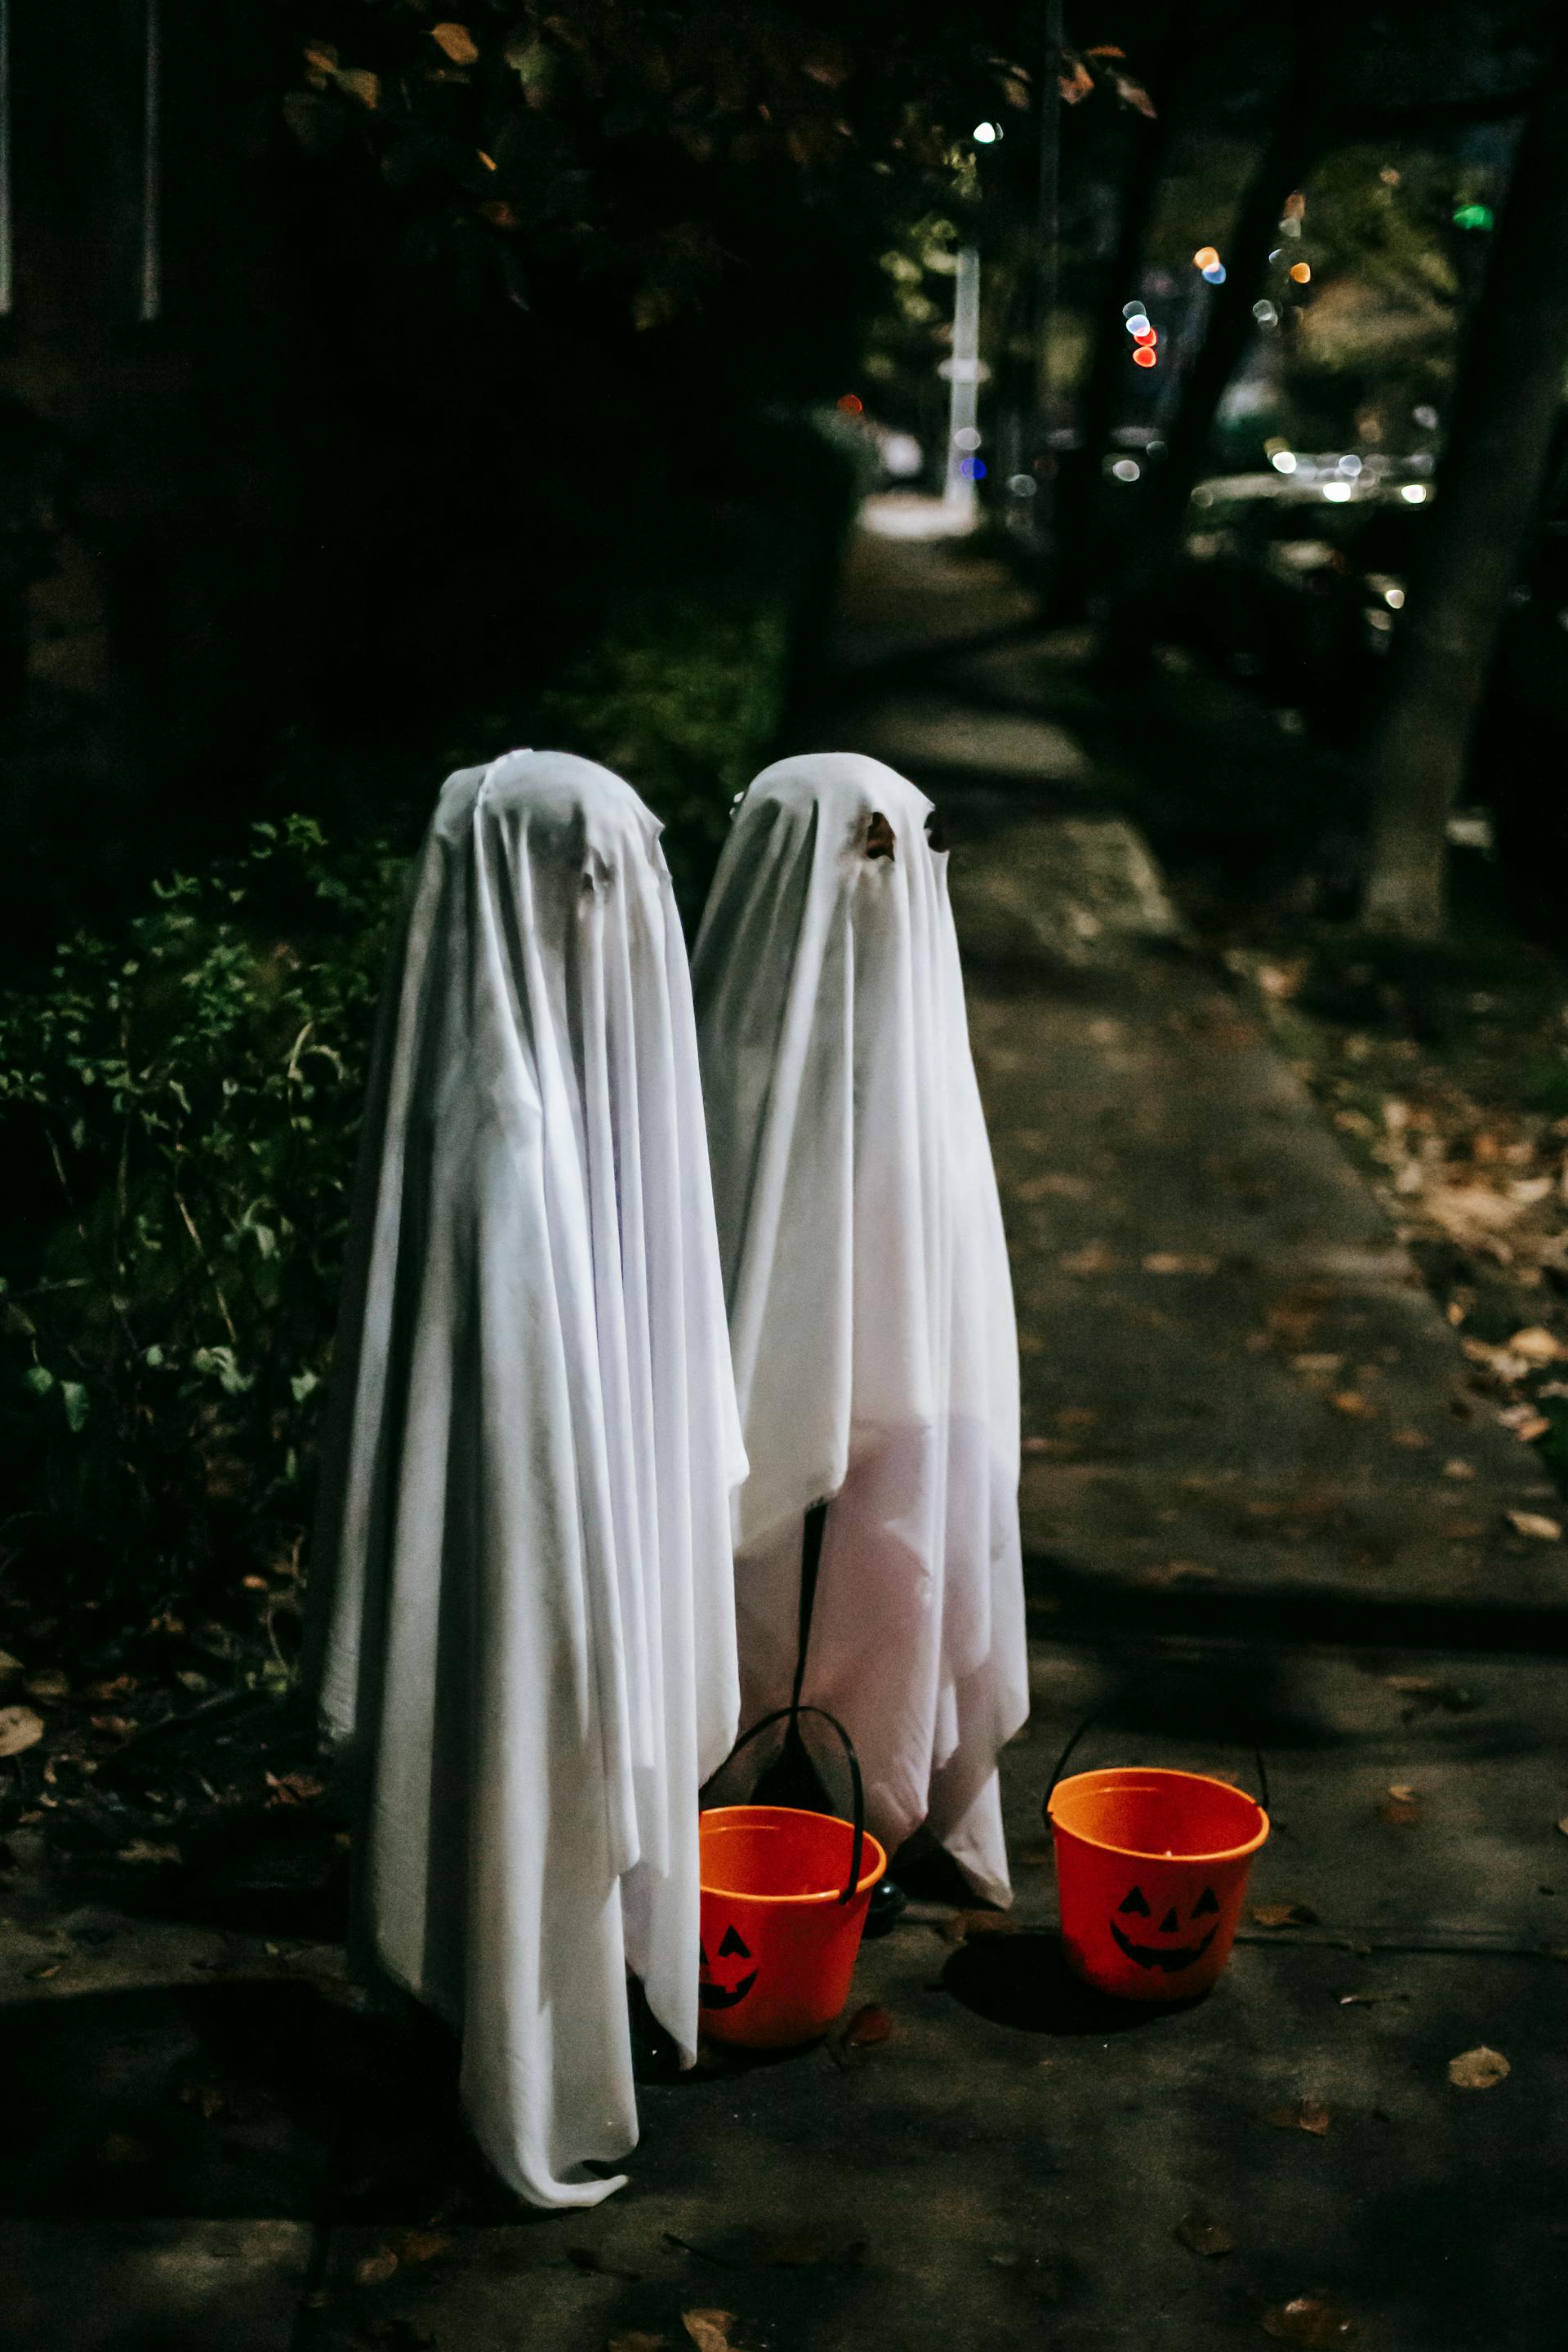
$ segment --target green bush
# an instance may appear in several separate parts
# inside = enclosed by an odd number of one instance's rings
[[[0,1005],[0,1137],[31,1206],[31,1247],[5,1268],[0,1433],[13,1507],[11,1547],[79,1590],[144,1602],[198,1591],[215,1604],[247,1574],[295,1560],[305,1525],[319,1394],[326,1370],[373,1002],[398,891],[396,865],[382,851],[330,855],[315,824],[296,817],[282,827],[258,824],[245,856],[163,885],[119,944],[80,934],[63,946],[42,984]]]

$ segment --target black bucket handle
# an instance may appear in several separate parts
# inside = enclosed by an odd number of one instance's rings
[[[796,1702],[767,1713],[737,1739],[726,1762],[731,1761],[758,1735],[777,1723],[806,1714],[819,1716],[836,1733],[845,1748],[852,1785],[852,1844],[850,1868],[847,1882],[837,1900],[846,1905],[853,1899],[858,1886],[865,1839],[865,1805],[863,1780],[856,1748],[847,1729],[835,1716],[819,1706]]]
[[[1068,1763],[1081,1739],[1109,1711],[1109,1704],[1093,1709],[1080,1720],[1068,1739],[1053,1769],[1042,1807],[1044,1816],[1049,1827],[1049,1801]],[[1253,1745],[1252,1752],[1261,1792],[1258,1801],[1266,1816],[1271,1813],[1268,1775],[1260,1747]]]

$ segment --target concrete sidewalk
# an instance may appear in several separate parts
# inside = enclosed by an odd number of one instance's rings
[[[931,1896],[862,1957],[854,2000],[884,2011],[880,2038],[648,2085],[629,2188],[592,2214],[525,2215],[483,2174],[462,2133],[440,2031],[375,2015],[344,1981],[333,1910],[278,1889],[243,1923],[195,1885],[135,1870],[49,1877],[21,1840],[0,1923],[1,2343],[11,2352],[351,2352],[364,2345],[475,2352],[687,2352],[689,2312],[734,2314],[722,2337],[752,2352],[1124,2352],[1345,2341],[1379,2352],[1542,2352],[1562,2341],[1568,2234],[1560,2195],[1568,2087],[1561,2021],[1568,1963],[1568,1553],[1508,1518],[1557,1510],[1534,1462],[1470,1386],[1459,1347],[1316,1110],[1221,974],[1190,947],[1137,835],[1100,796],[1037,646],[1038,708],[975,708],[1005,644],[1016,667],[1023,616],[1013,583],[968,549],[863,541],[849,569],[838,687],[816,739],[895,754],[942,802],[1021,1314],[1035,1721],[1004,1760],[1017,1909],[988,1933]],[[1182,1762],[1247,1776],[1263,1748],[1275,1821],[1232,1967],[1210,2000],[1183,2011],[1127,2007],[1085,1995],[1058,1962],[1041,1800],[1068,1731],[1097,1713],[1079,1761]],[[1449,2062],[1485,2045],[1510,2067],[1489,2089],[1457,2088]]]

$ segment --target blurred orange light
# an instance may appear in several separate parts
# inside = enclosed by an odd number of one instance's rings
[[[851,392],[841,396],[837,403],[837,409],[847,414],[858,415],[863,413],[863,403],[859,397]]]
[[[1310,265],[1303,261],[1291,266],[1289,272],[1289,278],[1298,284],[1304,284],[1310,282],[1311,275]]]
[[[1134,350],[1132,355],[1134,363],[1140,367],[1148,368],[1153,367],[1157,362],[1157,355],[1151,344],[1140,343]]]
[[[1193,257],[1194,266],[1201,270],[1216,266],[1219,260],[1217,250],[1211,245],[1206,245],[1197,249]]]

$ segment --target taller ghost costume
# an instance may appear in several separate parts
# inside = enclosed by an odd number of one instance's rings
[[[849,1727],[865,1767],[869,1825],[889,1851],[923,1822],[988,1899],[1010,1901],[995,1758],[1027,1716],[1027,1671],[1017,1511],[1018,1380],[1015,1318],[997,1191],[971,1055],[944,856],[930,845],[931,803],[909,782],[872,759],[839,753],[788,759],[759,775],[736,812],[693,958],[700,1054],[733,1360],[750,1472],[738,1503],[736,1588],[745,1718],[788,1703],[797,1671],[804,1525],[812,1506],[828,1497],[801,1694]]]
[[[441,2011],[461,2036],[461,2095],[478,2141],[502,2178],[540,2206],[592,2205],[622,2183],[584,2168],[624,2157],[637,2140],[626,1969],[689,2063],[696,2053],[699,1969],[698,1789],[731,1745],[737,1720],[731,1496],[744,1467],[727,1347],[686,956],[656,821],[624,782],[569,754],[521,751],[448,779],[425,845],[374,1060],[335,1381],[334,1424],[315,1569],[319,1698],[328,1734],[350,1747],[362,1814],[355,1849],[360,1931],[382,1970]]]

